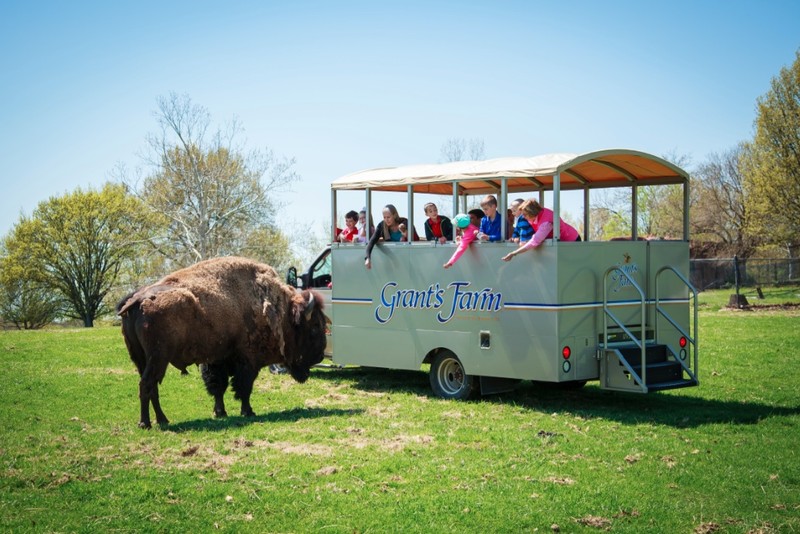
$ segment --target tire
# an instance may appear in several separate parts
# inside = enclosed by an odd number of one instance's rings
[[[460,361],[451,351],[442,351],[435,356],[430,366],[430,381],[433,392],[438,396],[445,399],[466,400],[477,395],[479,389],[477,377],[466,374]]]

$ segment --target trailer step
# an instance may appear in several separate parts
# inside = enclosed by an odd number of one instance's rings
[[[649,343],[645,345],[645,361],[647,365],[667,361],[667,350],[666,345]],[[636,344],[624,344],[626,345],[615,346],[630,364],[639,364],[641,361],[641,350]]]
[[[684,378],[684,371],[681,363],[669,358],[669,352],[667,346],[662,344],[646,344],[645,349],[645,362],[644,385],[636,377],[642,378],[642,350],[634,344],[625,344],[606,348],[602,369],[601,388],[606,389],[644,393],[694,386],[698,384],[693,378]]]
[[[670,382],[683,379],[682,367],[679,363],[672,361],[664,361],[646,365],[645,383],[649,386],[665,382]],[[642,376],[642,370],[641,365],[631,365],[632,369],[640,376]]]

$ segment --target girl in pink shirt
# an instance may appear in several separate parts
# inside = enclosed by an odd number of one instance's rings
[[[446,270],[447,269],[454,265],[463,254],[472,242],[476,240],[479,232],[478,227],[471,223],[469,215],[461,213],[455,216],[453,220],[457,227],[462,230],[461,238],[457,248],[453,255],[443,266]]]
[[[529,241],[502,258],[503,261],[509,261],[516,255],[538,246],[546,239],[553,237],[553,221],[554,215],[551,209],[543,208],[536,200],[530,199],[520,205],[519,210],[534,230],[534,235]],[[579,232],[573,227],[560,219],[560,241],[579,241],[580,237]]]

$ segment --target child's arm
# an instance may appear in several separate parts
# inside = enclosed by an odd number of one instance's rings
[[[478,229],[470,225],[464,233],[460,241],[456,250],[448,262],[444,264],[444,268],[447,269],[454,265],[463,254],[469,246],[477,237]]]

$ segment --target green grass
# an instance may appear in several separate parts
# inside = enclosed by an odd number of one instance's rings
[[[794,304],[800,304],[800,286],[786,286],[782,287],[766,287],[762,288],[763,299],[759,298],[758,294],[756,289],[751,287],[741,287],[739,293],[745,296],[749,305],[756,308],[766,306],[772,306],[789,303]],[[718,290],[708,291],[701,293],[697,303],[705,310],[718,311],[728,305],[730,296],[736,293],[735,288],[730,288]]]
[[[138,430],[137,376],[117,327],[0,333],[0,423],[0,531],[85,532],[107,531],[396,532],[550,532],[553,524],[563,532],[745,532],[795,532],[800,530],[800,363],[800,313],[717,311],[731,291],[700,294],[700,387],[643,396],[602,391],[592,382],[581,391],[561,391],[526,382],[513,393],[472,402],[447,402],[431,396],[427,374],[364,369],[316,370],[306,385],[264,372],[257,381],[253,402],[256,418],[211,419],[212,405],[195,368],[188,377],[171,368],[161,388],[162,406],[172,422],[166,429]],[[238,404],[227,394],[228,413],[238,413]]]

